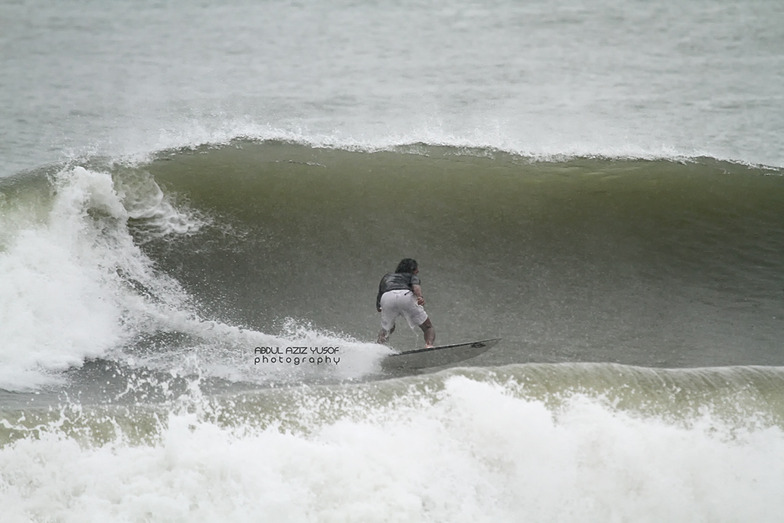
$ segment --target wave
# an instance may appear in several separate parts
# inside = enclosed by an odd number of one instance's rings
[[[573,361],[605,361],[647,366],[777,365],[782,302],[780,287],[784,241],[781,171],[704,158],[651,160],[594,157],[540,160],[493,149],[471,149],[418,144],[375,151],[312,147],[298,143],[236,140],[229,143],[163,151],[144,161],[131,163],[95,158],[2,181],[0,241],[0,284],[7,299],[0,321],[8,326],[2,346],[0,388],[23,391],[63,382],[64,372],[96,359],[146,367],[196,369],[233,381],[318,379],[322,370],[250,369],[248,352],[259,346],[306,340],[311,345],[339,345],[363,361],[351,369],[347,363],[332,377],[354,379],[373,373],[385,350],[369,342],[377,321],[372,304],[377,279],[404,255],[419,258],[431,298],[428,308],[443,342],[493,334],[505,338],[506,348],[486,357],[484,364]],[[416,333],[400,332],[393,341],[398,347],[418,344]]]

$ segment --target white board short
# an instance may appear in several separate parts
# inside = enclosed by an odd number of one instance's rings
[[[409,290],[394,290],[385,292],[380,298],[381,314],[381,326],[384,330],[389,331],[395,326],[396,319],[401,315],[405,317],[409,325],[412,329],[423,324],[428,318],[427,314],[422,306],[417,304],[417,299],[413,292]]]

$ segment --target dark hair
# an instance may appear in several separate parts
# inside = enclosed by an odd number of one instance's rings
[[[416,260],[409,258],[405,258],[399,263],[395,271],[397,273],[413,273],[418,267]]]

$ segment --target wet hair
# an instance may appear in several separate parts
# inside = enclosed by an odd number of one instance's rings
[[[399,263],[395,271],[397,273],[413,273],[418,267],[416,260],[409,258],[405,258]]]

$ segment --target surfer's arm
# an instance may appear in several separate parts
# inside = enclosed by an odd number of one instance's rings
[[[381,311],[380,300],[385,290],[385,278],[382,278],[381,282],[380,282],[376,300],[376,308],[379,313]]]
[[[412,286],[412,290],[417,299],[417,303],[420,305],[424,305],[425,301],[422,294],[421,287],[420,285],[415,284],[413,285]]]

